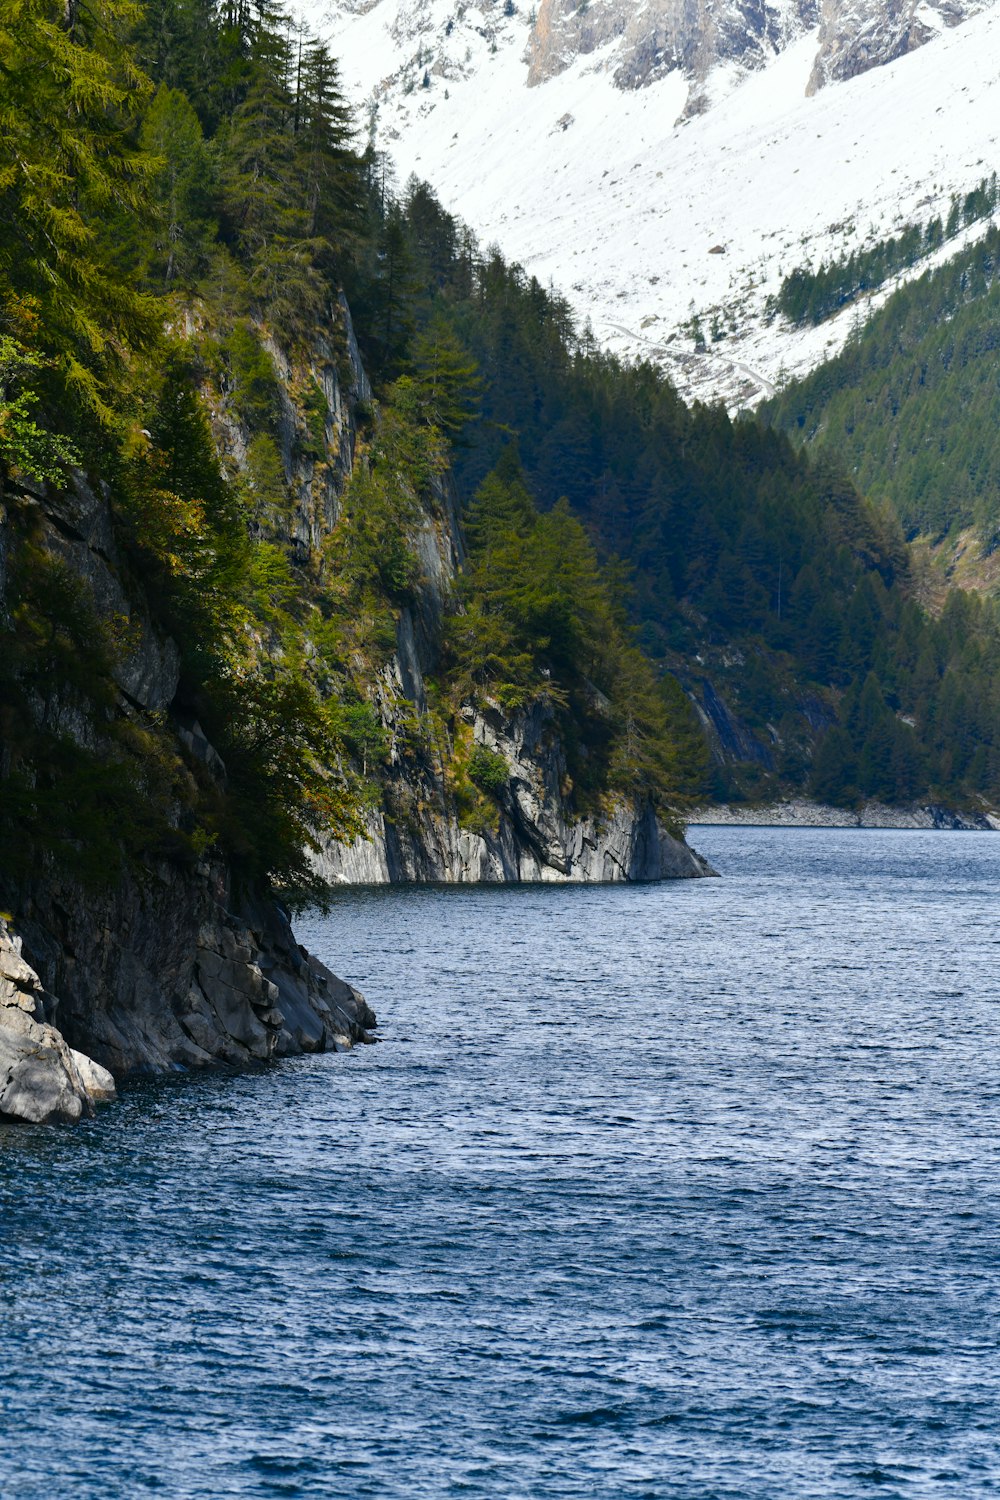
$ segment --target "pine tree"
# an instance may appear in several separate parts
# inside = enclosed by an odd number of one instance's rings
[[[286,14],[274,0],[254,0],[244,9],[232,8],[231,24],[246,54],[245,94],[216,138],[222,196],[230,237],[248,271],[250,287],[260,310],[273,318],[287,333],[302,331],[320,316],[326,292],[314,266],[309,234],[307,199],[295,137],[296,102],[294,90],[295,57]]]
[[[144,119],[140,137],[142,148],[159,163],[150,185],[150,194],[159,212],[159,221],[150,226],[141,225],[146,242],[144,257],[150,279],[159,289],[169,290],[178,285],[190,291],[208,265],[218,217],[212,200],[213,176],[211,157],[204,143],[198,117],[185,94],[160,86]]]
[[[95,226],[103,214],[139,211],[154,164],[131,144],[130,126],[152,90],[121,36],[137,14],[130,0],[95,0],[87,6],[54,4],[51,0],[9,0],[0,13],[0,252],[0,278],[8,293],[36,310],[38,349],[52,359],[55,381],[69,399],[109,423],[113,419],[111,390],[132,350],[151,343],[159,330],[156,306],[106,265]]]
[[[477,415],[481,383],[476,362],[463,347],[446,321],[437,316],[412,342],[409,352],[409,360],[422,419],[442,432],[454,443],[464,428]]]
[[[352,115],[343,95],[337,64],[324,42],[300,42],[296,97],[296,134],[300,173],[305,195],[305,232],[310,238],[324,240],[338,256],[356,241],[360,231],[361,207],[361,185],[360,164],[352,148]]]

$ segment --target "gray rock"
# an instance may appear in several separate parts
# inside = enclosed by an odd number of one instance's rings
[[[695,851],[660,825],[651,805],[620,797],[610,801],[604,813],[574,820],[567,811],[563,794],[567,768],[548,705],[540,701],[524,712],[508,717],[497,708],[484,713],[468,710],[475,741],[504,757],[511,771],[507,790],[500,797],[497,831],[478,833],[463,829],[439,773],[429,772],[413,802],[395,819],[378,810],[367,815],[365,835],[351,842],[328,841],[316,857],[317,870],[332,883],[361,885],[415,882],[476,883],[541,882],[616,882],[698,877],[715,873]],[[394,709],[391,703],[384,708],[391,726]]]
[[[69,1047],[59,1031],[42,1019],[43,991],[39,977],[22,956],[20,939],[0,919],[0,1061],[0,1117],[30,1123],[72,1123],[93,1112],[94,1102],[115,1098],[115,1084],[110,1074],[86,1055]]]
[[[732,805],[717,804],[696,809],[690,816],[692,823],[710,825],[858,828],[990,831],[1000,827],[1000,817],[991,811],[977,812],[961,811],[936,804],[916,804],[908,806],[891,806],[870,800],[857,809],[833,807],[803,799],[789,799],[784,801],[764,804]]]
[[[118,888],[98,898],[67,883],[50,882],[27,894],[18,920],[50,1021],[56,1021],[69,1046],[85,1054],[106,1073],[91,1080],[95,1087],[113,1078],[216,1066],[243,1068],[262,1065],[274,1058],[368,1041],[377,1020],[361,996],[298,947],[286,916],[267,899],[234,913],[228,906],[224,870],[217,866],[198,873],[165,865],[143,883],[124,878]]]

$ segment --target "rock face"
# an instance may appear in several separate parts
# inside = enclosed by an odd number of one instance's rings
[[[807,91],[811,94],[826,84],[844,80],[891,61],[921,46],[944,28],[956,25],[986,7],[990,0],[919,0],[822,0],[820,15],[819,47]]]
[[[959,831],[990,831],[1000,827],[1000,818],[991,813],[960,812],[937,804],[913,805],[907,809],[869,801],[857,809],[840,808],[801,799],[758,805],[714,805],[699,809],[691,814],[694,823],[710,825],[882,829],[911,829]]]
[[[464,716],[476,744],[503,758],[509,770],[507,785],[496,794],[496,813],[492,828],[463,827],[454,798],[431,767],[423,779],[421,796],[411,801],[405,816],[389,821],[381,811],[369,815],[366,839],[327,843],[316,865],[330,882],[357,884],[402,883],[412,881],[457,883],[548,882],[618,882],[700,877],[714,873],[706,862],[681,839],[664,830],[650,806],[619,798],[600,813],[572,820],[567,812],[562,791],[566,774],[565,760],[547,704],[537,702],[531,709],[510,717],[496,709],[480,712],[469,708]]]
[[[305,1052],[340,1050],[370,1039],[375,1017],[362,996],[297,945],[287,918],[270,900],[232,912],[221,867],[205,867],[193,877],[164,865],[140,883],[124,879],[111,894],[100,897],[54,882],[26,894],[18,915],[24,950],[42,979],[45,1020],[117,1077],[215,1066],[246,1067]]]
[[[478,833],[463,829],[453,816],[427,817],[422,827],[401,835],[381,814],[371,816],[367,836],[349,844],[329,843],[317,863],[330,882],[352,884],[434,883],[611,882],[696,878],[716,873],[697,852],[659,826],[650,808],[638,815],[633,807],[619,805],[604,817],[590,817],[560,828],[562,837],[553,838],[550,824],[547,841],[537,824],[527,829],[519,816],[501,813],[498,830]]]
[[[384,17],[384,44],[380,50],[380,72],[366,66],[363,70],[371,104],[410,99],[424,76],[443,83],[464,79],[491,65],[495,54],[514,47],[523,52],[528,87],[545,84],[581,59],[594,58],[593,69],[609,73],[618,89],[637,90],[679,70],[690,82],[685,116],[707,109],[714,90],[705,87],[713,71],[746,72],[762,68],[793,43],[816,31],[816,50],[808,93],[893,60],[991,5],[996,0],[719,0],[647,0],[643,5],[624,0],[543,0],[535,9],[507,8],[496,1],[473,8],[458,0],[309,0],[326,28],[332,25],[356,46],[351,25],[376,10]]]
[[[228,912],[216,896],[216,883],[207,873],[195,886],[166,869],[142,887],[126,883],[102,904],[67,885],[53,886],[25,902],[18,936],[0,920],[0,1117],[35,1123],[74,1122],[93,1112],[95,1102],[115,1098],[115,1078],[213,1066],[246,1067],[305,1052],[345,1049],[371,1039],[376,1018],[361,995],[297,945],[284,914],[268,902],[240,917]]]
[[[923,44],[946,26],[953,26],[984,7],[990,0],[833,0],[797,0],[791,5],[772,4],[765,0],[731,0],[716,6],[705,0],[651,0],[641,8],[622,0],[596,0],[581,6],[574,0],[542,0],[527,46],[528,86],[538,85],[559,74],[577,58],[611,47],[609,62],[616,85],[624,89],[640,88],[677,69],[692,81],[688,111],[703,107],[701,88],[714,68],[727,63],[757,69],[818,24],[818,50],[809,85],[810,94],[828,82],[840,81],[890,61]]]
[[[674,70],[682,70],[696,86],[703,83],[713,67],[722,62],[736,62],[746,67],[757,67],[817,22],[816,0],[798,0],[791,6],[767,4],[767,0],[735,0],[716,6],[705,0],[652,0],[642,8],[621,0],[602,0],[580,7],[572,0],[543,0],[528,45],[528,85],[537,85],[561,72],[576,56],[588,54],[615,42],[613,76],[619,88],[639,88]]]
[[[511,775],[499,798],[494,829],[463,827],[454,793],[439,756],[427,750],[413,755],[410,740],[414,720],[428,721],[425,675],[437,668],[444,618],[453,605],[454,584],[464,556],[458,500],[447,480],[437,480],[414,525],[409,541],[420,566],[410,602],[398,611],[395,651],[372,685],[371,698],[392,747],[381,807],[366,816],[367,836],[349,844],[329,842],[315,861],[320,874],[333,883],[370,884],[413,881],[646,880],[696,876],[712,872],[686,844],[659,826],[651,807],[620,800],[592,817],[573,819],[564,796],[567,769],[552,715],[542,702],[515,716],[469,708],[464,713],[467,738],[505,758]],[[339,516],[339,496],[353,464],[353,402],[371,397],[359,358],[347,308],[340,309],[348,341],[351,387],[344,392],[328,342],[321,338],[313,349],[308,372],[327,394],[327,443],[336,461],[319,476],[295,439],[296,411],[287,396],[297,379],[280,349],[271,349],[283,391],[282,456],[294,502],[284,540],[307,550],[318,547]],[[216,423],[220,447],[238,466],[244,446],[242,433],[222,416]]]
[[[21,939],[13,934],[4,920],[0,920],[0,1117],[32,1123],[73,1123],[92,1113],[95,1102],[115,1098],[115,1083],[110,1073],[87,1056],[70,1048],[59,1031],[45,1020],[47,998],[39,976],[23,958]]]
[[[16,913],[17,936],[0,924],[0,1116],[39,1121],[78,1119],[114,1090],[113,1078],[211,1066],[247,1067],[302,1052],[341,1049],[369,1039],[376,1018],[360,995],[297,945],[285,914],[264,893],[236,898],[226,866],[216,860],[196,867],[164,861],[154,867],[125,872],[111,890],[86,888],[43,864],[29,879],[0,869],[3,899]],[[0,494],[0,617],[8,606],[7,558],[12,541],[24,533],[72,577],[99,618],[114,620],[126,647],[112,665],[117,715],[142,726],[150,714],[169,726],[181,755],[222,783],[226,770],[201,728],[178,704],[179,654],[174,643],[155,628],[118,547],[107,492],[80,474],[61,492],[22,484],[15,493]],[[336,315],[344,326],[319,332],[309,376],[327,396],[327,464],[303,461],[291,548],[307,552],[329,529],[353,451],[352,401],[368,394],[345,304]],[[38,726],[100,754],[103,747],[93,723],[54,686],[32,702]],[[337,373],[337,350],[346,346],[355,387],[345,390]],[[231,423],[219,447],[233,461],[244,435]],[[282,415],[288,450],[294,447],[290,399]],[[289,374],[276,357],[279,379]]]

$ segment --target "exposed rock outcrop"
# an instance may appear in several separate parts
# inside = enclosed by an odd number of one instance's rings
[[[574,0],[542,0],[527,46],[528,86],[540,84],[562,72],[576,59],[610,47],[607,63],[619,88],[640,88],[677,69],[691,80],[688,113],[704,107],[702,88],[715,66],[728,63],[752,70],[763,66],[789,44],[819,24],[818,49],[807,92],[812,93],[828,82],[841,81],[892,60],[924,44],[943,28],[953,26],[985,7],[991,0],[865,0],[797,0],[792,6],[773,4],[765,0],[732,0],[720,6],[701,0],[653,0],[640,8],[619,0],[596,0],[581,6]]]
[[[297,944],[286,915],[269,900],[232,912],[221,867],[204,867],[193,875],[163,864],[141,883],[127,878],[102,897],[56,881],[26,895],[17,918],[26,953],[42,980],[45,1020],[117,1077],[214,1066],[247,1067],[303,1052],[339,1050],[368,1039],[376,1018],[361,996]]]
[[[12,933],[4,920],[0,920],[0,1117],[32,1123],[73,1123],[92,1113],[95,1102],[115,1098],[115,1083],[110,1073],[87,1056],[70,1048],[59,1031],[45,1020],[47,999],[39,976],[23,958],[21,939]]]
[[[954,26],[986,7],[992,0],[821,0],[818,52],[807,90],[811,94],[826,84],[845,80],[891,61],[923,45],[944,28]]]
[[[770,4],[765,0],[735,0],[719,7],[702,0],[652,0],[642,8],[616,0],[594,0],[590,5],[577,5],[574,0],[543,0],[528,45],[529,85],[539,84],[561,72],[579,55],[587,55],[617,41],[613,59],[614,79],[619,88],[639,88],[674,70],[681,70],[694,82],[693,98],[713,67],[721,62],[736,62],[748,68],[757,67],[780,51],[787,42],[816,24],[817,0],[798,0],[792,7]]]
[[[25,904],[21,938],[0,920],[0,1116],[34,1123],[73,1122],[93,1112],[95,1102],[115,1098],[115,1077],[215,1066],[246,1067],[305,1052],[346,1049],[371,1037],[376,1018],[361,995],[296,944],[286,917],[269,903],[239,918],[217,901],[207,873],[195,886],[165,869],[144,889],[127,882],[101,904],[68,886],[57,886]]]
[[[581,6],[574,0],[542,0],[527,46],[528,85],[537,85],[560,73],[576,59],[613,45],[607,61],[619,88],[643,87],[670,72],[681,70],[692,82],[689,111],[701,103],[700,89],[715,66],[731,62],[748,69],[758,68],[819,23],[818,48],[808,90],[810,94],[828,82],[841,81],[892,60],[922,45],[945,27],[954,26],[985,7],[991,0],[829,0],[799,0],[789,7],[762,0],[731,0],[720,6],[701,0],[653,0],[640,8],[619,0],[596,0]]]
[[[427,729],[429,701],[424,677],[438,667],[445,616],[455,606],[454,585],[465,554],[457,498],[447,479],[437,478],[423,499],[409,539],[420,570],[407,604],[398,610],[395,651],[367,690],[391,745],[382,806],[366,814],[366,836],[349,843],[330,841],[315,862],[318,870],[330,882],[365,884],[414,881],[643,880],[696,876],[712,872],[688,846],[659,825],[651,807],[620,798],[595,815],[573,818],[565,791],[568,770],[552,713],[542,701],[514,716],[468,708],[463,717],[472,741],[502,756],[510,768],[509,784],[498,798],[494,828],[465,827],[442,757],[428,746],[414,755],[411,738],[415,720]],[[340,308],[337,334],[347,353],[337,360],[331,336],[319,334],[306,368],[294,368],[279,347],[271,346],[282,398],[281,455],[293,502],[282,540],[307,552],[320,546],[339,516],[340,492],[352,472],[355,436],[353,404],[370,396],[346,306]],[[292,397],[307,378],[319,384],[327,400],[326,440],[330,461],[325,467],[304,456],[301,415]],[[215,427],[220,447],[234,467],[245,462],[246,436],[230,411],[217,408]]]
[[[640,6],[624,0],[542,0],[531,16],[524,49],[528,87],[544,84],[583,58],[594,58],[593,67],[609,73],[623,91],[644,87],[676,71],[690,80],[686,116],[707,108],[713,94],[707,80],[719,67],[737,73],[758,70],[813,30],[817,32],[815,59],[807,92],[847,79],[904,55],[992,4],[996,0],[740,0],[651,0]],[[397,6],[394,0],[334,0],[329,12],[333,21],[382,7],[387,15],[386,72],[373,90],[376,100],[412,95],[414,82],[426,75],[444,82],[466,78],[477,68],[473,45],[479,37],[490,44],[483,67],[513,31],[520,38],[518,12],[488,6],[472,11],[458,0],[444,9],[425,0]],[[566,129],[572,115],[557,122]]]
[[[714,805],[698,809],[690,815],[693,823],[710,825],[930,830],[963,831],[988,831],[1000,828],[1000,817],[991,812],[964,812],[938,804],[918,804],[908,807],[893,806],[873,801],[867,802],[858,808],[839,808],[802,798],[764,804]]]
[[[284,913],[266,896],[235,898],[226,864],[161,861],[152,868],[125,870],[110,888],[81,885],[41,859],[33,875],[0,871],[3,898],[15,913],[18,937],[0,928],[0,1116],[39,1121],[78,1119],[114,1088],[113,1077],[213,1066],[245,1067],[301,1052],[344,1048],[368,1039],[376,1018],[361,996],[298,946]],[[38,554],[58,563],[99,622],[112,622],[122,648],[110,661],[115,698],[111,713],[143,735],[150,723],[163,727],[162,749],[180,778],[195,769],[223,785],[226,768],[199,724],[177,701],[180,666],[178,648],[154,624],[117,541],[108,492],[79,473],[65,489],[26,485],[0,495],[0,616],[8,607],[8,557],[13,539],[29,534]],[[337,491],[354,451],[351,406],[337,373],[335,344],[321,335],[311,376],[326,395],[328,463],[301,499],[295,541],[306,550],[333,524]],[[105,748],[99,723],[56,685],[34,690],[30,708],[39,730],[77,743],[100,758]],[[355,353],[353,398],[368,394],[345,308],[341,340]]]
[[[316,864],[330,882],[366,884],[401,883],[411,881],[460,883],[637,881],[697,877],[714,873],[706,862],[680,838],[663,829],[651,806],[623,798],[611,800],[602,812],[571,818],[563,794],[567,765],[548,704],[539,701],[528,710],[508,717],[497,708],[481,712],[470,708],[464,714],[474,742],[502,758],[508,769],[508,783],[496,793],[493,827],[463,827],[456,800],[444,780],[430,769],[421,782],[423,795],[410,803],[405,816],[389,822],[381,811],[369,815],[366,839],[328,843]]]

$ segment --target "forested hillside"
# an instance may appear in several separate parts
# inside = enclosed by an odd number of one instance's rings
[[[695,699],[725,762],[701,783],[718,795],[767,795],[779,790],[802,789],[828,800],[996,797],[1000,772],[1000,705],[995,684],[1000,647],[995,609],[978,598],[955,594],[939,618],[928,617],[914,600],[908,553],[895,515],[866,501],[835,462],[802,457],[786,437],[749,418],[733,422],[719,408],[687,407],[653,367],[623,368],[574,328],[566,303],[494,252],[480,253],[466,230],[443,213],[424,186],[411,183],[401,206],[400,286],[412,286],[410,315],[416,322],[444,320],[480,363],[482,419],[466,431],[455,465],[462,488],[470,491],[502,454],[515,448],[528,486],[545,511],[564,496],[614,565],[645,652]]]
[[[985,549],[992,550],[1000,521],[1000,387],[997,374],[997,351],[1000,346],[1000,289],[997,284],[1000,231],[993,226],[980,241],[938,269],[900,288],[879,312],[854,335],[841,355],[801,382],[788,387],[761,411],[775,426],[841,462],[870,497],[890,503],[909,536],[924,535],[934,541],[974,526]]]
[[[27,876],[43,858],[94,882],[162,857],[193,866],[212,850],[228,860],[248,889],[267,880],[289,900],[321,894],[307,851],[324,837],[351,835],[383,797],[390,760],[399,783],[429,767],[444,778],[470,828],[494,823],[505,779],[455,718],[471,703],[498,702],[508,713],[540,701],[565,747],[569,813],[591,813],[620,793],[669,811],[685,799],[693,716],[684,699],[666,697],[630,634],[581,523],[566,511],[541,518],[513,472],[475,488],[468,583],[448,601],[432,703],[389,726],[378,699],[397,646],[398,620],[424,587],[421,535],[449,526],[451,445],[477,416],[483,381],[449,330],[418,318],[400,210],[373,160],[357,154],[331,56],[273,5],[92,3],[70,11],[27,0],[0,22],[0,53],[11,91],[4,127],[0,253],[4,278],[0,453],[6,514],[2,811],[9,882]],[[112,582],[79,576],[44,536],[40,517],[82,538],[76,494],[89,483],[110,505]],[[127,694],[141,640],[179,653],[179,682],[161,704]],[[376,397],[360,367],[346,290]],[[108,617],[108,588],[122,604]]]
[[[465,706],[493,704],[509,714],[543,701],[566,750],[565,796],[578,816],[624,792],[668,810],[699,796],[804,789],[832,799],[1000,796],[996,621],[986,604],[956,596],[939,620],[927,619],[910,596],[907,555],[896,522],[869,505],[829,463],[813,465],[766,427],[684,404],[653,368],[626,369],[598,353],[559,297],[479,245],[417,182],[398,189],[381,159],[358,150],[327,48],[294,28],[273,0],[217,5],[210,0],[94,0],[69,9],[23,0],[0,18],[0,54],[8,89],[0,165],[0,264],[3,274],[0,452],[8,527],[3,659],[3,831],[14,880],[43,854],[91,879],[157,856],[194,864],[214,848],[253,881],[307,897],[318,891],[306,851],[320,836],[354,831],[408,767],[438,766],[472,829],[494,821],[505,775],[460,729]],[[135,617],[112,613],[38,536],[38,497],[77,490],[86,477],[108,500],[124,591],[146,611],[153,635],[180,648],[180,685],[155,711],[118,692],[134,643]],[[468,516],[468,564],[443,625],[428,705],[389,731],[375,689],[394,653],[399,615],[419,594],[423,566],[414,528],[442,524],[453,491]],[[315,355],[320,343],[350,398],[335,452]],[[226,770],[185,750],[203,736]],[[714,769],[691,699],[716,751]]]

